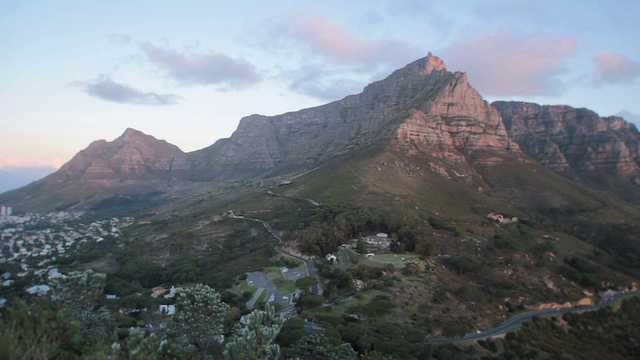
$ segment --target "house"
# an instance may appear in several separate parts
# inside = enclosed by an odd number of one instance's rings
[[[160,296],[165,294],[167,290],[163,287],[159,286],[152,288],[152,292],[151,297],[156,298]]]
[[[326,259],[331,262],[332,262],[332,263],[337,261],[337,257],[335,255],[331,254],[327,254],[326,257]]]
[[[488,219],[489,218],[499,222],[500,223],[506,223],[517,222],[519,218],[515,217],[509,218],[507,217],[502,214],[497,214],[492,212],[487,215]]]
[[[167,315],[174,315],[176,310],[175,305],[160,305],[159,307],[159,311],[160,313],[164,313]]]

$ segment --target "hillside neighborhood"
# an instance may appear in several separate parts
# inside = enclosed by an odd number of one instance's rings
[[[66,256],[69,251],[82,248],[89,243],[101,242],[110,237],[117,237],[121,236],[120,227],[133,223],[133,218],[127,217],[120,219],[116,218],[91,222],[87,224],[81,222],[84,212],[70,212],[60,211],[44,213],[29,213],[18,215],[5,215],[0,218],[0,264],[6,264],[8,268],[15,268],[15,272],[7,271],[0,275],[0,289],[11,286],[17,279],[26,278],[32,279],[25,290],[30,294],[39,295],[45,295],[49,289],[47,282],[51,279],[61,276],[57,268],[49,263]],[[7,300],[0,299],[0,307]]]

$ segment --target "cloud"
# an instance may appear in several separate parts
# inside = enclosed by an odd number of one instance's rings
[[[395,65],[413,58],[418,52],[414,47],[406,43],[392,40],[372,40],[354,36],[336,24],[324,18],[298,15],[289,15],[274,19],[267,34],[279,47],[286,46],[296,46],[304,52],[305,56],[319,56],[332,63],[371,66],[378,66],[382,64],[391,64]]]
[[[278,52],[290,59],[283,67],[280,77],[290,82],[290,89],[322,100],[334,100],[346,95],[355,90],[361,90],[364,85],[380,74],[385,74],[423,55],[415,48],[407,43],[391,40],[374,40],[356,36],[334,23],[322,17],[313,17],[296,14],[287,15],[270,18],[260,24],[261,31],[254,38],[254,43],[272,52]]]
[[[620,54],[615,53],[605,52],[597,55],[594,59],[596,67],[596,73],[594,77],[594,85],[601,85],[606,83],[625,84],[631,84],[635,82],[638,77],[640,77],[640,62],[627,59],[627,58]]]
[[[616,116],[624,118],[625,120],[635,124],[637,126],[635,127],[640,127],[640,115],[623,109],[616,114],[614,115]]]
[[[340,75],[341,71],[328,71],[319,65],[307,64],[294,71],[287,73],[287,79],[290,83],[289,88],[294,92],[307,95],[325,101],[330,101],[338,99],[350,94],[356,93],[362,90],[363,86],[363,79],[351,79]]]
[[[5,159],[0,161],[0,169],[15,168],[36,168],[53,169],[57,169],[61,167],[64,163],[64,161],[57,159],[41,162],[28,162],[15,159]]]
[[[522,96],[551,95],[559,93],[563,85],[557,77],[568,70],[563,65],[563,61],[574,53],[576,46],[576,40],[569,37],[547,36],[518,36],[502,32],[482,35],[456,44],[443,52],[443,58],[449,69],[460,69],[468,72],[471,84],[479,90],[483,95],[506,96]]]
[[[108,76],[102,75],[95,79],[81,82],[74,82],[70,85],[80,87],[88,95],[104,100],[113,102],[140,105],[171,105],[176,103],[180,97],[175,94],[160,94],[152,92],[146,92],[112,81]]]
[[[185,51],[181,52],[171,49],[157,46],[149,42],[138,42],[138,46],[149,61],[167,74],[170,78],[183,85],[219,85],[225,88],[243,88],[260,82],[261,78],[254,65],[242,59],[234,59],[224,54],[212,52],[208,53],[199,53],[191,51]]]

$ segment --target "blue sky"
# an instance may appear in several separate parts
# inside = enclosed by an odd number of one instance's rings
[[[640,122],[640,41],[640,1],[576,1],[494,0],[462,1],[390,0],[334,1],[154,1],[0,1],[0,169],[5,171],[59,166],[96,139],[113,140],[129,126],[174,144],[187,152],[199,149],[233,133],[241,117],[256,113],[272,115],[325,103],[361,91],[364,86],[431,52],[442,58],[450,71],[466,71],[470,82],[488,100],[519,100],[590,108],[603,116],[624,113],[629,121]]]

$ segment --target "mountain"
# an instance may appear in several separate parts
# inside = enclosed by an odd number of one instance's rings
[[[620,118],[602,118],[587,109],[508,102],[487,103],[468,82],[465,72],[448,72],[442,60],[430,54],[365,87],[362,92],[328,104],[274,116],[253,115],[243,118],[231,137],[217,141],[209,147],[186,154],[173,145],[131,129],[113,141],[95,141],[54,174],[25,187],[0,195],[0,204],[25,209],[88,209],[103,217],[118,210],[136,219],[122,228],[122,235],[59,259],[68,269],[89,268],[107,273],[108,293],[124,297],[138,292],[149,294],[154,286],[203,282],[223,291],[225,300],[242,309],[249,294],[244,287],[247,272],[299,266],[276,252],[276,247],[314,258],[323,298],[303,295],[297,303],[298,314],[327,328],[326,335],[350,344],[361,354],[374,351],[397,358],[449,358],[454,349],[463,358],[506,356],[528,358],[561,356],[576,350],[550,346],[550,327],[566,334],[567,318],[556,317],[557,326],[546,326],[516,349],[512,336],[504,337],[512,348],[494,340],[435,348],[426,339],[459,336],[493,328],[521,310],[587,305],[602,300],[598,292],[637,290],[640,274],[640,201],[636,196],[639,143],[637,129]],[[380,258],[359,255],[337,247],[345,243],[381,254]],[[376,238],[380,232],[390,248],[382,250],[354,238]],[[322,260],[327,253],[338,254],[339,266]],[[597,319],[602,324],[612,317],[604,311]],[[635,346],[626,336],[619,342]],[[536,320],[529,330],[545,324]],[[291,336],[297,328],[282,329]],[[611,349],[604,345],[598,355]]]
[[[74,208],[87,209],[113,197],[115,204],[123,205],[128,203],[131,196],[143,196],[150,193],[156,196],[169,191],[175,182],[188,176],[191,164],[186,154],[176,146],[133,129],[127,129],[121,136],[110,142],[103,140],[94,141],[85,149],[81,151],[54,173],[44,178],[19,189],[0,195],[0,202],[14,205],[16,209],[22,209],[30,211]]]
[[[615,194],[621,198],[640,205],[640,134],[635,126],[619,117],[601,117],[591,110],[585,109],[577,109],[567,106],[543,106],[531,103],[498,101],[492,104],[500,113],[510,137],[519,144],[522,150],[541,164],[573,180],[590,185]]]
[[[442,156],[453,156],[453,148],[464,148],[471,151],[483,148],[500,149],[517,153],[519,148],[508,136],[498,114],[467,82],[466,74],[448,72],[442,60],[430,53],[426,56],[394,72],[385,79],[368,85],[360,94],[348,96],[341,100],[320,106],[275,116],[252,115],[241,119],[239,126],[230,138],[221,140],[209,147],[189,154],[195,165],[192,180],[236,180],[279,172],[293,171],[302,167],[315,165],[334,156],[360,149],[398,137],[438,149]]]
[[[201,150],[185,153],[175,146],[132,129],[127,129],[122,136],[112,141],[99,140],[80,152],[57,172],[29,186],[0,195],[0,202],[14,204],[14,208],[52,209],[69,207],[88,208],[110,197],[152,193],[168,201],[238,183],[248,184],[276,177],[292,178],[338,158],[379,149],[394,149],[398,153],[420,158],[424,166],[449,180],[462,181],[471,191],[535,206],[545,198],[557,205],[571,202],[551,191],[529,192],[491,167],[501,165],[514,169],[541,164],[585,185],[607,190],[637,204],[640,199],[638,195],[638,131],[621,118],[601,118],[589,110],[564,107],[546,107],[533,104],[497,102],[490,106],[469,83],[464,72],[449,72],[441,59],[429,53],[426,57],[413,62],[364,88],[362,92],[324,105],[274,116],[251,115],[242,119],[236,131],[229,137]],[[529,183],[533,178],[525,178],[520,183]]]

